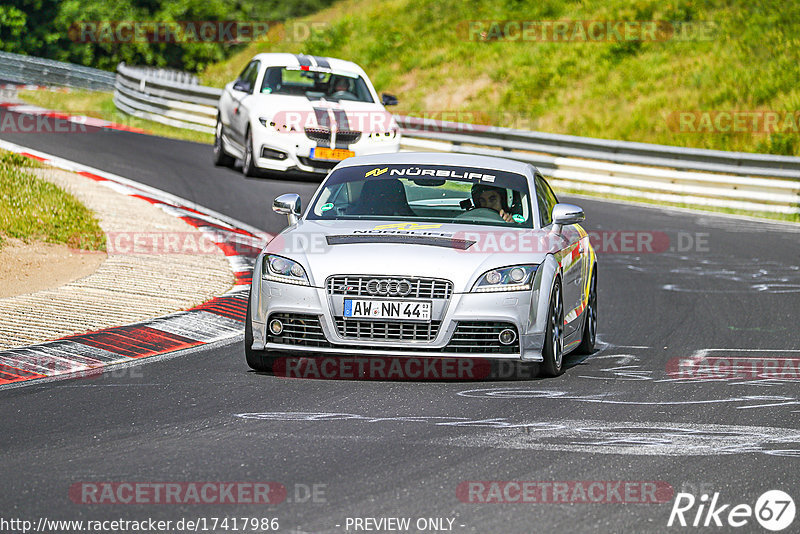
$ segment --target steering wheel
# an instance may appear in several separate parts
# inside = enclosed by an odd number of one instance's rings
[[[343,99],[348,100],[355,100],[356,96],[352,93],[348,91],[344,90],[342,91],[338,91],[332,94],[331,97],[332,98],[339,100]]]
[[[473,219],[477,221],[496,221],[505,222],[502,216],[496,211],[490,208],[475,208],[459,215],[454,218],[457,219]]]

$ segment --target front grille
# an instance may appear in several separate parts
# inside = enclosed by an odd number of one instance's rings
[[[470,321],[458,322],[454,334],[445,349],[446,352],[509,354],[516,354],[520,352],[518,331],[513,323],[497,322]],[[499,341],[498,337],[501,331],[509,328],[517,334],[515,341],[509,345],[502,345]]]
[[[348,320],[341,317],[335,317],[336,326],[340,336],[347,339],[352,339],[374,341],[404,341],[431,342],[435,339],[439,329],[440,321],[432,321],[428,323],[362,320]]]
[[[442,349],[409,346],[400,348],[380,346],[370,346],[369,350],[382,351],[399,350],[424,353],[434,356],[441,352],[481,354],[500,354],[519,355],[519,339],[509,345],[499,344],[498,335],[504,329],[508,328],[518,332],[512,323],[471,321],[459,322],[449,343]],[[435,339],[441,324],[439,320],[430,323],[404,323],[385,321],[355,320],[346,320],[341,317],[335,317],[336,326],[339,333],[345,339],[364,341],[410,341],[431,342]],[[352,346],[332,345],[326,338],[322,330],[319,316],[305,314],[278,313],[270,315],[269,320],[280,319],[285,327],[280,336],[273,336],[267,328],[267,342],[288,345],[335,348],[344,350],[366,348],[362,346]]]
[[[321,146],[330,146],[332,135],[331,130],[324,128],[313,128],[309,127],[304,130],[307,137]],[[362,132],[353,130],[340,130],[336,132],[336,147],[346,148],[349,145],[358,142],[362,136]]]
[[[314,141],[319,144],[321,143],[329,145],[331,137],[331,131],[327,129],[315,128],[305,128],[305,134],[309,139]]]
[[[359,141],[363,132],[357,131],[346,130],[336,131],[336,136],[337,144],[347,144],[347,145],[355,143]]]
[[[327,294],[334,295],[370,297],[395,296],[405,298],[449,299],[452,294],[453,286],[452,282],[440,279],[404,277],[349,275],[340,275],[330,277],[327,282]],[[370,293],[367,289],[367,285],[372,280],[390,280],[399,281],[404,280],[409,282],[412,290],[406,295],[390,295],[386,292],[380,293]]]
[[[278,313],[270,315],[267,325],[267,342],[276,343],[320,347],[326,347],[330,346],[322,330],[319,317],[315,315],[287,313]],[[283,331],[280,336],[273,335],[269,330],[269,322],[274,319],[279,319],[283,324]]]

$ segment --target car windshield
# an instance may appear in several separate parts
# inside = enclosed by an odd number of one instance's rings
[[[523,175],[496,170],[438,165],[388,165],[347,167],[332,172],[315,198],[305,218],[321,220],[368,220],[425,221],[525,228],[533,228],[535,218],[531,211],[528,181]]]
[[[374,100],[364,79],[357,74],[337,71],[338,72],[308,70],[286,67],[268,67],[265,73],[260,92],[266,94],[273,94],[302,96],[314,100],[323,98],[336,101],[345,100],[374,103]]]

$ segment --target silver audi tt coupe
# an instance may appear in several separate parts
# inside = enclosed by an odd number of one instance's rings
[[[252,369],[269,370],[278,356],[322,356],[493,358],[538,362],[541,374],[553,377],[562,373],[564,355],[574,350],[590,353],[595,345],[597,318],[597,261],[586,231],[578,224],[585,219],[581,207],[561,203],[534,165],[499,158],[439,153],[399,153],[348,158],[337,165],[322,183],[304,211],[298,194],[285,194],[274,200],[273,211],[287,215],[290,225],[268,243],[255,262],[246,321],[245,344],[246,360]]]

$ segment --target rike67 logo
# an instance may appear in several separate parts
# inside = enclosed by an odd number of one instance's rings
[[[772,531],[782,531],[793,523],[796,511],[794,502],[791,496],[780,490],[771,490],[762,494],[756,501],[754,506],[745,503],[734,505],[720,502],[720,495],[717,491],[711,497],[705,492],[698,500],[693,494],[681,492],[677,494],[666,526],[697,527],[721,527],[725,526],[738,528],[752,523],[753,517],[765,529]]]

